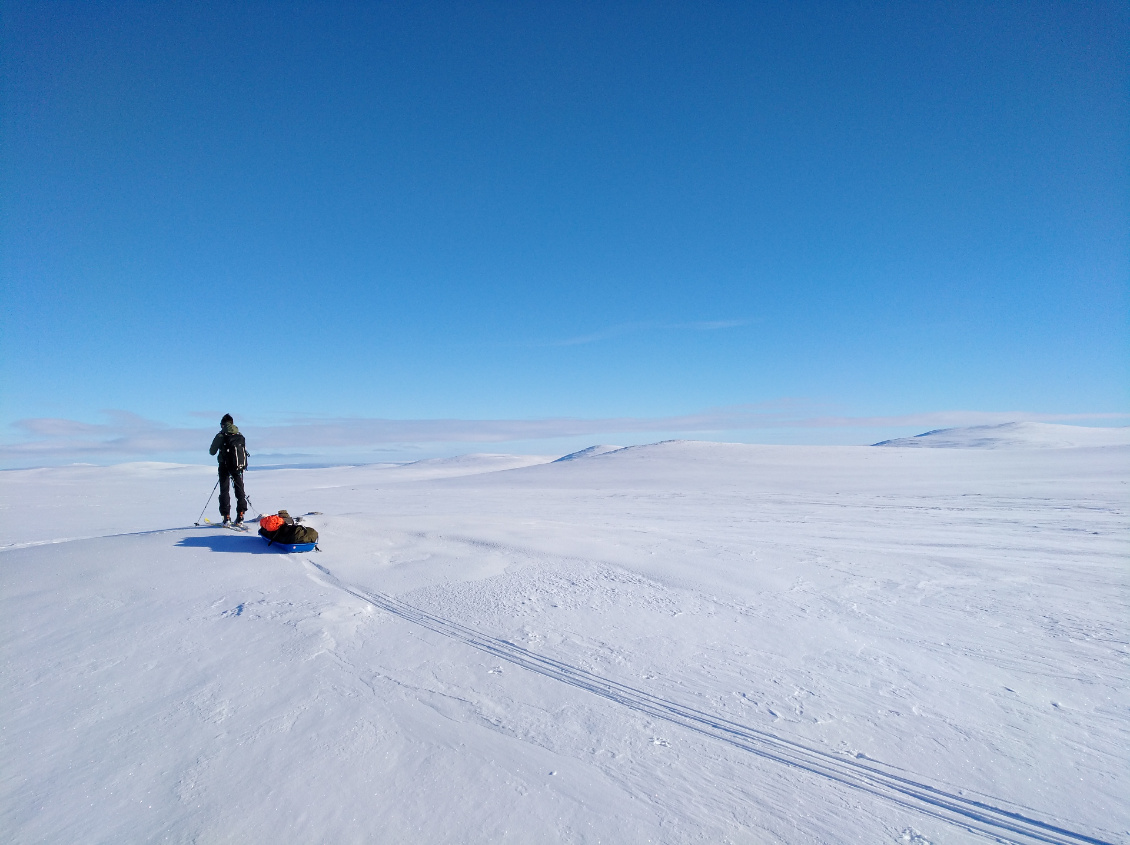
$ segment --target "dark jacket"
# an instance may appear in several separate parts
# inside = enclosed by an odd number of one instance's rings
[[[222,450],[227,436],[238,436],[242,439],[239,429],[232,423],[227,423],[223,427],[215,436],[209,450],[210,455],[218,456],[218,462],[223,463],[225,458],[225,454]],[[246,449],[245,442],[244,449]]]

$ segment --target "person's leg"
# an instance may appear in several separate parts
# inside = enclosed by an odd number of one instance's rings
[[[242,522],[243,517],[247,509],[247,505],[242,471],[232,471],[232,481],[236,497],[237,513],[237,521]]]
[[[227,465],[221,465],[219,469],[220,492],[219,499],[219,507],[220,515],[225,519],[230,518],[230,500],[229,483],[230,473]]]

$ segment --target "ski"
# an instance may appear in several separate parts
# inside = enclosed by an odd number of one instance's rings
[[[245,532],[249,530],[248,521],[241,524],[216,522],[204,517],[203,523],[211,527],[219,527],[231,530]]]

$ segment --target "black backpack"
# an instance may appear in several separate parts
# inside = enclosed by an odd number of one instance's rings
[[[248,466],[248,455],[244,436],[240,433],[234,434],[225,434],[220,452],[221,463],[238,471],[242,471]]]

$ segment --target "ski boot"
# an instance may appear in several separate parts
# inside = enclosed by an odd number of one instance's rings
[[[245,512],[241,511],[237,513],[237,517],[233,525],[237,527],[244,525],[244,513]]]
[[[230,515],[224,514],[221,525],[226,527],[226,526],[230,525],[231,521],[230,519]]]

